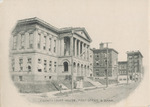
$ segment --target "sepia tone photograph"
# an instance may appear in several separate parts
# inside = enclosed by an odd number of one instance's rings
[[[1,70],[0,105],[3,107],[24,107],[28,106],[30,107],[67,106],[77,106],[128,107],[149,107],[150,92],[149,91],[149,46],[148,9],[148,0],[86,0],[79,0],[73,1],[65,0],[61,1],[55,0],[38,0],[40,1],[32,0],[0,0],[0,18],[1,22],[0,33],[1,62],[0,65]]]

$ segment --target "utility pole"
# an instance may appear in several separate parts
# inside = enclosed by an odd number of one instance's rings
[[[106,42],[102,44],[106,44],[107,51],[106,55],[107,55],[106,68],[106,89],[108,86],[108,44],[112,43],[110,42]]]

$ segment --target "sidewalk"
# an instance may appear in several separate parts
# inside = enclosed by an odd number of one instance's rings
[[[29,96],[27,95],[32,96],[45,96],[53,98],[54,97],[59,97],[55,95],[60,93],[60,91],[51,91],[51,92],[37,93],[19,93],[23,96]],[[89,87],[85,87],[81,89],[73,89],[73,91],[80,91],[84,92],[89,90],[93,90],[102,88],[106,88],[106,85],[101,85],[103,86],[95,86]],[[67,93],[71,92],[71,89],[66,89],[68,90],[61,90],[61,93],[66,93],[69,92]],[[107,87],[108,88],[109,88],[117,86],[116,84],[112,84]],[[71,93],[74,94],[78,92],[76,92]]]
[[[46,95],[50,97],[58,97],[54,95],[58,93],[60,93],[60,91],[51,91],[51,92],[37,93],[20,93],[20,95],[25,96],[27,95],[32,96],[30,95],[35,96],[39,96]],[[98,87],[94,86],[90,87],[85,87],[81,89],[73,89],[73,91],[77,91],[75,90],[84,91],[89,89],[93,90],[91,89],[104,88],[105,86]],[[61,90],[61,92],[61,93],[70,92],[71,90],[72,89],[68,89],[66,90]],[[73,92],[73,93],[74,93],[75,92]]]

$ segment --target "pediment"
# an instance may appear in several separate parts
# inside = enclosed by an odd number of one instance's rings
[[[75,31],[76,34],[89,41],[91,41],[91,39],[88,34],[84,29],[80,30]]]

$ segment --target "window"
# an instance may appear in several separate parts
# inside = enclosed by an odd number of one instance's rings
[[[44,36],[43,46],[43,50],[46,50],[46,36]]]
[[[96,61],[96,65],[99,65],[99,63],[100,62]]]
[[[21,49],[24,49],[25,43],[25,37],[22,33],[21,38]]]
[[[28,71],[31,71],[31,67],[32,66],[28,65]]]
[[[107,54],[105,52],[104,55],[105,59],[107,56]]]
[[[28,58],[28,62],[26,62],[31,64],[32,60],[31,58],[30,58]]]
[[[16,49],[17,47],[17,36],[14,36],[13,39],[13,49]]]
[[[40,45],[41,39],[41,35],[42,34],[38,33],[38,49],[40,49]]]
[[[19,60],[20,71],[24,70],[23,69],[23,59],[21,57]]]
[[[15,59],[12,59],[12,64],[11,62],[12,66],[12,71],[15,71]]]
[[[33,33],[30,33],[29,36],[29,48],[33,48],[33,35],[34,37]]]
[[[96,52],[95,54],[96,58],[98,54]]]
[[[52,61],[49,61],[49,72],[52,72],[51,67],[52,69]]]
[[[132,59],[132,56],[129,56],[129,59]]]
[[[47,60],[44,60],[44,72],[47,72],[47,68],[46,70],[47,64]]]
[[[49,38],[49,51],[51,51],[51,38]]]
[[[51,79],[51,76],[49,76],[49,79]]]
[[[64,72],[68,72],[68,63],[66,62],[63,63],[64,67]]]
[[[135,57],[134,55],[134,58],[138,58],[137,54]]]
[[[107,66],[107,59],[104,59],[104,65]]]
[[[38,69],[38,72],[42,72],[42,69]]]
[[[38,59],[38,72],[42,72],[42,68],[43,68],[41,64],[41,59]]]
[[[22,76],[19,76],[19,80],[22,81],[23,81],[23,80]]]
[[[56,51],[56,40],[54,40],[54,54]]]
[[[54,62],[54,72],[56,72],[56,62]]]
[[[30,58],[28,58],[28,63],[27,61],[28,65],[27,67],[29,72],[30,70],[31,72],[31,67],[32,59]]]
[[[38,59],[38,63],[41,64],[41,59]]]

